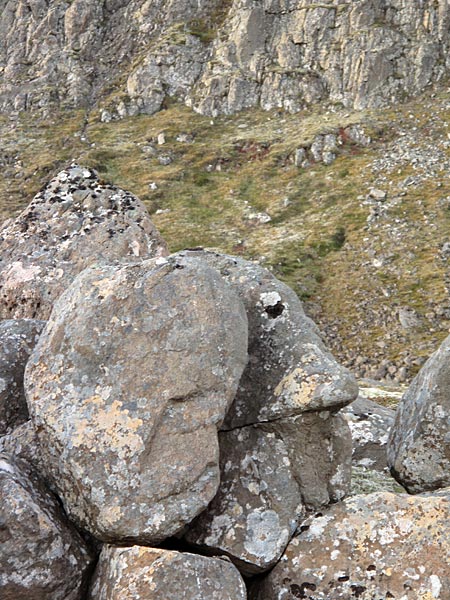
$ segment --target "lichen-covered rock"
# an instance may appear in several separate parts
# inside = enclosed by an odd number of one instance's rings
[[[26,363],[31,352],[34,347],[45,324],[44,321],[22,319],[18,320],[7,320],[0,322],[0,435],[4,435],[10,428],[16,427],[28,419],[28,413],[23,386],[23,377]]]
[[[60,298],[27,366],[25,382],[30,414],[36,427],[46,467],[71,518],[102,541],[152,544],[174,534],[204,509],[216,493],[219,482],[219,466],[217,431],[231,403],[247,359],[247,322],[244,308],[239,299],[214,271],[205,265],[184,266],[174,257],[167,259],[152,259],[136,265],[94,267],[83,272]]]
[[[120,548],[106,545],[102,550],[88,600],[125,600],[137,598],[141,600],[160,600],[164,598],[180,600],[245,600],[247,596],[245,585],[237,570],[230,562],[217,558],[212,558],[186,553],[136,546],[128,548]]]
[[[398,407],[395,422],[391,430],[388,445],[388,463],[393,475],[409,492],[414,493],[450,486],[450,337],[448,337],[434,354],[429,358],[404,395]]]
[[[374,469],[382,472],[387,469],[387,461],[386,454],[388,437],[395,418],[395,410],[384,406],[360,396],[357,400],[342,409],[341,414],[347,419],[352,435],[352,457],[354,465]]]
[[[54,491],[54,487],[46,476],[46,472],[38,439],[32,420],[28,420],[11,431],[0,437],[0,453],[4,453],[25,464],[38,474],[39,478],[44,481]]]
[[[25,210],[11,223],[7,222],[0,232],[0,318],[48,318],[55,300],[68,286],[76,275],[91,264],[110,263],[119,260],[138,263],[144,259],[167,254],[166,245],[153,225],[143,204],[132,194],[101,181],[93,170],[73,165],[62,171],[39,192]]]
[[[295,417],[220,433],[221,483],[216,497],[190,528],[186,536],[187,540],[208,552],[227,554],[243,573],[252,574],[267,570],[276,564],[307,511],[342,499],[349,488],[351,464],[351,447],[349,431],[342,417],[323,412],[306,414]]]
[[[249,360],[247,368],[241,380],[236,398],[223,426],[224,430],[240,426],[294,415],[313,410],[324,410],[344,406],[356,398],[358,390],[355,379],[348,370],[338,364],[331,354],[327,351],[319,335],[316,325],[305,315],[300,300],[290,288],[278,280],[266,269],[254,263],[238,258],[207,251],[186,251],[179,254],[181,262],[186,265],[204,263],[217,270],[241,298],[246,308],[249,325]]]
[[[351,600],[355,598],[362,600],[384,599],[415,600],[448,600],[450,587],[450,522],[448,518],[450,507],[450,489],[446,495],[423,497],[384,493],[356,496],[332,507],[322,514],[305,522],[299,535],[291,541],[282,559],[265,579],[253,589],[250,597],[254,600],[290,600],[297,597],[312,600]]]
[[[5,454],[1,454],[0,462],[0,597],[5,600],[83,600],[94,557],[79,534],[66,519],[56,498],[51,495],[32,474],[22,468]]]

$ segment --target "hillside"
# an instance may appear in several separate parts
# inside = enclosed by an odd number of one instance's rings
[[[448,184],[450,93],[444,87],[393,109],[360,112],[314,108],[292,115],[277,111],[267,112],[255,110],[214,118],[202,116],[175,102],[154,116],[142,115],[102,124],[98,111],[63,111],[52,119],[38,118],[25,113],[2,121],[3,152],[1,158],[4,176],[0,184],[0,202],[2,218],[17,214],[47,179],[72,159],[96,167],[103,177],[137,194],[146,204],[173,252],[184,247],[207,246],[257,260],[269,266],[298,292],[311,316],[319,323],[326,340],[337,356],[360,376],[407,380],[447,334],[450,320],[448,261],[449,250],[450,196]],[[328,134],[327,143],[336,145],[327,157],[321,144]]]

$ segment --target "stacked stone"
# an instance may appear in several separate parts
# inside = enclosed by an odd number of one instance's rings
[[[295,294],[264,268],[244,260],[207,251],[188,251],[168,256],[166,247],[137,198],[99,180],[94,171],[74,165],[54,178],[16,221],[4,226],[0,273],[2,314],[9,319],[0,324],[5,358],[0,361],[2,379],[0,450],[0,596],[6,600],[102,600],[173,597],[190,599],[241,600],[249,593],[256,599],[372,597],[374,593],[396,594],[402,585],[408,599],[429,593],[436,599],[450,584],[443,562],[448,552],[448,493],[416,498],[385,494],[343,500],[349,490],[351,467],[351,433],[340,409],[354,400],[358,392],[354,377],[329,354]],[[405,536],[420,537],[415,561],[409,561],[407,544],[402,555],[390,543],[404,543]],[[447,410],[444,383],[431,411],[436,418]],[[428,491],[448,481],[448,461],[436,484],[424,486]],[[434,529],[421,514],[428,510],[437,525]],[[408,578],[390,575],[408,568]],[[396,431],[391,447],[400,447]],[[414,468],[407,475],[417,485]],[[425,562],[425,552],[431,552],[433,560]]]

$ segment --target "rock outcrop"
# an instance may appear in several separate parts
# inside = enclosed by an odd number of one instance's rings
[[[135,546],[128,548],[119,548],[106,545],[102,550],[88,600],[124,600],[130,598],[140,598],[140,600],[158,600],[164,598],[195,600],[246,600],[247,596],[244,582],[236,569],[230,562],[216,558],[209,558],[192,554]]]
[[[250,594],[251,600],[289,600],[293,598],[302,598],[310,600],[321,600],[358,598],[364,600],[396,598],[408,600],[416,600],[420,598],[447,600],[450,587],[450,546],[449,515],[450,489],[440,496],[414,497],[384,493],[357,496],[332,507],[321,515],[303,523],[301,533],[290,543],[282,559],[269,575]]]
[[[16,427],[28,420],[28,411],[23,386],[23,377],[26,363],[32,351],[45,324],[43,321],[23,319],[21,320],[5,320],[0,322],[0,436],[5,434],[8,430]]]
[[[219,434],[221,458],[221,483],[217,494],[209,506],[190,527],[186,537],[189,542],[215,554],[226,553],[244,574],[251,574],[266,571],[278,561],[289,541],[308,512],[343,499],[349,489],[351,466],[351,442],[348,428],[341,416],[322,411],[236,429]]]
[[[26,209],[13,222],[6,222],[0,232],[0,318],[19,318],[48,319],[55,300],[70,284],[77,274],[93,263],[110,263],[116,261],[139,262],[144,259],[167,254],[166,246],[153,224],[143,204],[132,194],[101,181],[94,170],[73,165],[61,172],[38,193]]]
[[[174,258],[154,259],[135,265],[94,267],[83,272],[60,298],[27,366],[26,391],[30,413],[37,431],[47,469],[70,517],[102,541],[155,544],[177,532],[207,506],[216,493],[219,482],[219,460],[217,432],[233,399],[247,359],[247,318],[242,303],[215,271],[206,265],[184,266]]]
[[[62,514],[59,503],[26,468],[21,467],[19,462],[14,462],[7,455],[1,454],[0,460],[0,597],[4,600],[83,600],[90,574],[93,566],[94,556],[78,533]]]
[[[222,429],[232,429],[237,427],[296,415],[308,411],[335,410],[351,402],[357,397],[358,387],[352,374],[336,362],[321,340],[317,326],[305,315],[301,302],[293,291],[279,280],[267,269],[257,264],[242,259],[208,251],[187,251],[179,253],[182,264],[191,265],[205,262],[217,271],[239,296],[244,304],[249,322],[249,362],[240,383],[236,397],[223,425]]]
[[[252,0],[211,0],[167,2],[160,0],[124,0],[58,2],[54,0],[29,4],[26,0],[3,0],[0,5],[0,110],[48,109],[55,104],[72,107],[89,106],[114,91],[105,105],[102,119],[160,110],[168,96],[175,97],[205,114],[230,113],[257,105],[265,109],[279,108],[294,112],[310,103],[328,101],[359,109],[383,104],[419,91],[449,73],[448,46],[450,9],[446,0],[413,3],[406,0],[365,0],[361,2],[334,0],[320,4],[302,0],[256,2]]]
[[[395,478],[411,493],[416,493],[450,486],[450,337],[448,337],[434,354],[429,358],[404,395],[397,410],[396,417],[388,442],[388,463]]]

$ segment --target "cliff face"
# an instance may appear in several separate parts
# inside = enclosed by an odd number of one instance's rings
[[[226,114],[258,105],[266,109],[282,108],[295,113],[309,103],[331,102],[358,109],[383,105],[419,91],[448,74],[450,63],[448,52],[450,25],[450,6],[447,0],[334,0],[318,4],[307,0],[169,0],[76,0],[64,2],[53,0],[0,0],[0,111],[47,109],[55,104],[67,107],[103,106],[103,119],[140,113],[150,114],[160,109],[169,97],[175,97],[204,114]]]

